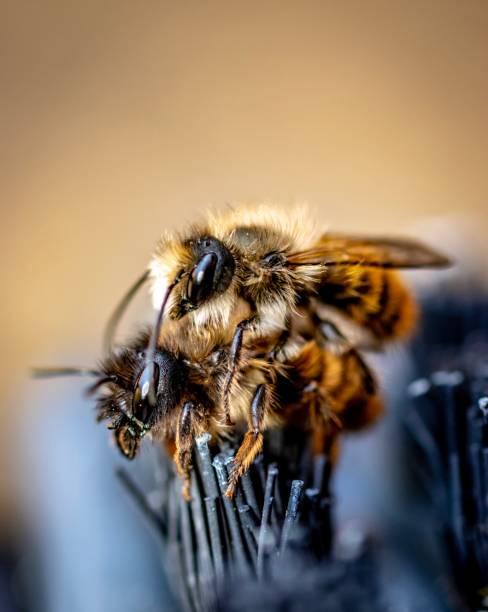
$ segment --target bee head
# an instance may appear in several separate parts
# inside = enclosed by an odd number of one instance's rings
[[[167,295],[167,290],[171,287],[171,296],[168,300],[166,315],[171,319],[179,319],[227,291],[231,284],[236,271],[236,260],[228,246],[206,231],[195,229],[191,235],[184,238],[172,236],[161,241],[151,263],[150,270],[152,284],[153,304],[158,310]]]
[[[96,383],[90,387],[89,393],[100,392],[97,398],[97,421],[110,420],[109,428],[114,430],[114,437],[118,447],[126,458],[132,459],[136,456],[141,439],[148,433],[157,422],[178,405],[182,392],[184,375],[182,362],[171,352],[161,349],[156,350],[151,361],[147,361],[146,352],[148,335],[139,338],[135,346],[123,347],[109,355],[101,364],[100,376]]]

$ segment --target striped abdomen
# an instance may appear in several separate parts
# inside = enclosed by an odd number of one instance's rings
[[[322,375],[322,386],[325,391],[335,415],[339,418],[342,429],[347,430],[356,430],[364,427],[376,420],[383,410],[383,403],[378,394],[377,384],[373,375],[356,350],[350,349],[339,356],[327,351],[323,351],[324,359],[324,367]]]
[[[396,271],[374,268],[350,267],[352,268],[335,268],[318,288],[318,297],[324,304],[336,308],[349,317],[358,325],[367,329],[378,339],[386,340],[405,337],[414,328],[417,316],[415,300]]]
[[[278,392],[279,403],[287,410],[299,404],[306,409],[315,402],[313,389],[324,405],[324,419],[327,420],[327,413],[332,413],[332,418],[337,417],[340,429],[347,430],[359,429],[374,421],[383,412],[383,404],[378,394],[376,381],[357,350],[351,349],[339,355],[333,353],[312,340],[305,345],[297,356],[285,364],[290,367],[286,384],[279,385]]]

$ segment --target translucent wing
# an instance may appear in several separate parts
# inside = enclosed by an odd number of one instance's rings
[[[359,236],[354,236],[335,234],[325,234],[310,249],[288,255],[287,260],[292,265],[299,265],[322,264],[326,266],[353,266],[392,268],[409,268],[442,267],[450,265],[451,261],[444,255],[414,239],[402,238]]]

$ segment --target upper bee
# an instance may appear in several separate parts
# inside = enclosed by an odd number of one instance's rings
[[[171,291],[165,311],[169,319],[178,319],[189,313],[197,329],[203,327],[227,327],[240,297],[250,305],[250,315],[259,315],[261,327],[276,320],[276,327],[282,327],[285,318],[295,306],[298,296],[314,296],[321,286],[328,283],[335,285],[350,284],[351,277],[361,275],[361,268],[404,268],[441,267],[450,263],[444,256],[413,240],[398,238],[359,237],[324,233],[309,221],[309,216],[302,210],[281,211],[266,205],[254,207],[239,207],[218,215],[211,215],[205,225],[191,228],[186,235],[168,234],[161,239],[149,267],[154,307],[159,310],[169,287]]]
[[[229,413],[229,392],[239,367],[240,356],[245,337],[248,344],[266,336],[276,334],[276,341],[268,356],[275,357],[286,349],[287,340],[292,335],[291,320],[298,307],[308,309],[312,319],[321,319],[321,306],[330,306],[367,330],[371,344],[406,336],[414,327],[416,316],[415,301],[390,268],[442,267],[449,263],[447,258],[415,240],[326,234],[318,235],[306,222],[307,216],[297,210],[286,213],[264,206],[252,208],[238,208],[222,215],[211,217],[205,226],[192,228],[186,236],[168,235],[161,240],[148,271],[131,289],[115,312],[108,326],[109,348],[118,317],[133,293],[150,274],[152,281],[153,302],[158,313],[149,344],[146,361],[149,378],[148,395],[154,398],[151,360],[166,318],[177,320],[188,315],[190,342],[199,337],[214,341],[218,335],[231,344],[229,372],[222,391],[226,423],[231,424]]]

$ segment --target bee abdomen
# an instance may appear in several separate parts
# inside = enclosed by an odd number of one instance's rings
[[[323,384],[328,396],[331,398],[333,410],[340,419],[341,425],[344,430],[353,430],[360,429],[376,420],[383,410],[383,404],[377,390],[377,384],[371,372],[357,351],[353,349],[340,356],[327,354],[327,366],[324,370]]]
[[[341,283],[325,282],[319,290],[320,299],[325,303],[342,311],[357,324],[369,330],[376,338],[385,340],[405,337],[413,330],[416,321],[417,313],[415,301],[412,295],[395,271],[372,268],[351,271],[343,278]]]
[[[380,296],[378,303],[378,310],[369,315],[369,326],[374,335],[380,338],[401,338],[407,336],[410,331],[414,328],[417,317],[417,311],[415,301],[411,293],[404,284],[398,275],[393,272],[383,272],[383,284],[384,288]]]

